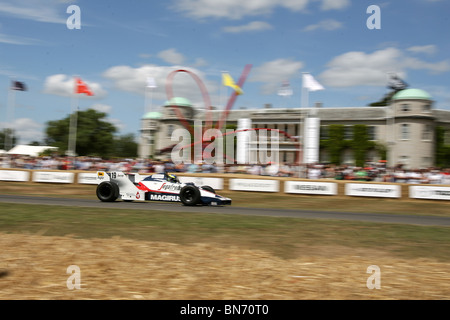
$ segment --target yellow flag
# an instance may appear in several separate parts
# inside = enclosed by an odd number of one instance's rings
[[[241,88],[237,85],[235,83],[231,76],[227,73],[224,73],[222,77],[223,83],[224,86],[228,86],[234,89],[238,95],[243,94],[243,92]]]

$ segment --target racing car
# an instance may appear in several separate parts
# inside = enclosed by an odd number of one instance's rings
[[[176,175],[168,173],[158,173],[147,176],[142,176],[137,173],[126,173],[119,171],[106,172],[102,171],[97,171],[97,180],[98,183],[96,193],[98,199],[104,202],[111,202],[115,201],[119,198],[124,201],[144,201],[148,200],[153,201],[180,202],[186,206],[205,205],[231,205],[231,199],[218,195],[212,187],[208,186],[198,186],[191,182],[185,183],[180,182]]]

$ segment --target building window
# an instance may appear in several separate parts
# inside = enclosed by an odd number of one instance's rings
[[[352,140],[353,138],[353,127],[351,126],[345,126],[344,129],[344,140]]]
[[[423,112],[427,113],[431,112],[431,104],[424,104],[422,108]]]
[[[170,124],[167,126],[167,137],[171,138],[172,134],[174,130],[174,125]]]
[[[400,134],[401,140],[409,140],[410,138],[410,125],[408,124],[402,124],[401,126],[401,130]]]
[[[367,127],[368,133],[368,139],[372,141],[376,140],[376,127],[374,126],[369,126]]]
[[[329,138],[329,127],[327,126],[321,126],[320,129],[320,139],[323,140],[328,140]]]
[[[422,136],[422,140],[426,140],[428,141],[432,139],[432,126],[430,125],[424,125],[423,127]]]
[[[450,130],[445,130],[444,135],[444,144],[450,144]]]
[[[410,105],[408,104],[402,104],[401,107],[401,111],[406,112],[410,111]]]

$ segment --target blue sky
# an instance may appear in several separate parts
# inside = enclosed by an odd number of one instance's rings
[[[388,72],[395,72],[412,87],[427,90],[436,102],[435,108],[450,110],[450,42],[447,34],[450,29],[450,4],[448,0],[398,0],[394,1],[336,0],[264,0],[252,1],[230,0],[109,1],[105,0],[0,0],[0,128],[7,127],[8,90],[11,78],[23,82],[29,87],[27,92],[15,92],[15,109],[11,124],[18,134],[20,143],[43,140],[46,121],[62,119],[69,114],[72,100],[73,76],[79,75],[96,94],[92,97],[78,95],[79,109],[93,108],[108,113],[108,119],[120,129],[120,134],[134,133],[137,137],[141,118],[146,107],[156,109],[166,101],[166,79],[173,70],[185,68],[199,76],[206,85],[212,104],[220,108],[226,101],[232,90],[221,85],[221,72],[226,71],[237,81],[246,65],[251,64],[252,68],[243,88],[245,94],[238,96],[233,108],[261,108],[268,102],[275,108],[297,108],[301,106],[301,72],[310,72],[326,89],[309,93],[310,106],[319,100],[326,107],[362,107],[381,98],[387,91]],[[174,95],[186,97],[199,108],[204,108],[200,91],[188,74],[176,74],[173,84]],[[372,16],[366,10],[371,4],[380,7],[381,29],[369,29],[366,22]],[[80,29],[69,29],[66,22],[72,14],[66,11],[71,4],[80,7]],[[288,98],[277,95],[277,91],[283,81],[289,81],[294,93]],[[158,87],[145,93],[146,79],[153,76]]]

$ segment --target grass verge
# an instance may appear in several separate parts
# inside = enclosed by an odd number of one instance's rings
[[[219,190],[219,194],[232,198],[233,202],[233,206],[240,207],[268,208],[285,209],[305,209],[325,211],[358,212],[397,214],[445,216],[450,217],[450,202],[446,201],[430,200],[419,200],[411,199],[405,200],[381,198],[348,197],[334,196],[316,196],[284,194],[279,194],[275,195],[271,194],[254,192],[242,192]],[[8,182],[0,181],[0,194],[28,195],[71,198],[97,199],[95,193],[96,185],[88,185],[70,184],[66,185],[45,183],[13,182]]]
[[[345,248],[358,249],[364,251],[381,250],[390,255],[407,258],[432,258],[443,261],[450,261],[450,233],[447,227],[433,227],[324,220],[295,219],[291,218],[231,216],[227,215],[195,213],[179,213],[155,211],[126,211],[118,209],[76,208],[52,206],[39,206],[3,203],[0,218],[0,232],[13,233],[28,233],[52,236],[69,236],[83,238],[103,238],[120,237],[139,240],[167,242],[180,244],[199,243],[209,243],[228,247],[237,246],[243,248],[263,250],[283,258],[295,258],[305,254],[314,253],[315,247],[326,247],[343,248],[340,252],[327,252],[327,254],[338,255],[345,252]]]

